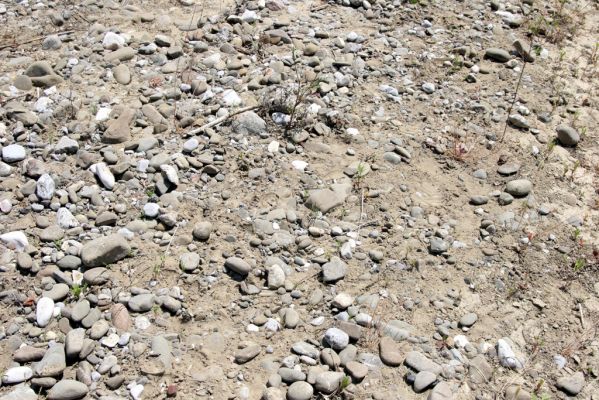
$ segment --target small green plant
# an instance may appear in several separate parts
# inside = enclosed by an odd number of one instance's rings
[[[586,259],[582,258],[578,258],[575,260],[573,268],[575,272],[581,272],[586,266]]]
[[[358,166],[357,166],[355,174],[352,177],[355,189],[360,189],[362,186],[363,181],[366,174],[366,166],[363,162],[359,162]]]
[[[73,284],[73,285],[70,290],[71,294],[74,299],[79,299],[83,293],[84,293],[87,288],[87,285],[85,284],[81,285],[77,284]]]
[[[159,314],[160,310],[160,306],[156,304],[154,304],[151,309],[151,310],[155,317],[156,316]]]
[[[343,377],[340,383],[339,390],[339,392],[343,392],[351,383],[351,378],[347,375]]]
[[[159,259],[159,262],[155,263],[153,267],[153,279],[156,280],[160,274],[165,264],[166,260],[166,255],[162,254]]]
[[[54,246],[58,249],[61,249],[62,247],[63,242],[62,239],[58,239],[53,242]]]
[[[578,241],[582,233],[581,229],[577,227],[574,231],[572,235],[572,239],[575,241]]]

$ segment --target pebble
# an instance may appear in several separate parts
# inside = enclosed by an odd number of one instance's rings
[[[345,348],[349,343],[349,335],[343,331],[337,328],[329,328],[324,335],[324,340],[329,346],[335,350],[341,350]]]
[[[309,383],[302,381],[297,381],[292,383],[289,387],[287,391],[287,400],[308,400],[312,398],[314,391],[313,387]]]
[[[557,134],[557,138],[560,144],[571,147],[577,146],[580,140],[580,136],[576,129],[566,125],[561,125],[556,128]]]
[[[39,300],[36,306],[36,321],[38,325],[43,328],[47,326],[50,322],[54,314],[54,302],[51,298],[47,297],[43,297],[39,299]]]
[[[72,379],[64,379],[56,383],[48,392],[47,397],[50,400],[74,400],[79,399],[83,397],[87,394],[89,390],[87,386],[83,383]]]
[[[523,197],[528,195],[532,190],[532,184],[529,180],[523,179],[516,179],[518,180],[513,180],[507,183],[506,188],[506,192],[511,195],[515,197]]]
[[[7,163],[13,163],[21,161],[25,159],[26,155],[26,151],[24,147],[20,145],[16,144],[11,144],[2,148],[2,160]]]

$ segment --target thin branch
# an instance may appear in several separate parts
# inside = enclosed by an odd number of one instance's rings
[[[203,125],[198,128],[192,130],[187,133],[190,135],[195,135],[200,133],[229,119],[236,115],[246,112],[254,110],[259,108],[261,106],[249,106],[241,108],[228,114],[218,118],[209,123]]]
[[[46,36],[40,36],[38,37],[37,37],[20,42],[16,43],[15,42],[8,44],[2,45],[0,46],[0,50],[2,50],[13,47],[15,48],[23,45],[38,41],[40,41],[46,38]],[[80,29],[76,30],[70,30],[54,33],[56,35],[67,35],[80,31],[84,31],[83,29]]]

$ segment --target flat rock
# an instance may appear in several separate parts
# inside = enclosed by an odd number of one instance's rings
[[[450,400],[454,399],[453,393],[450,386],[447,382],[439,382],[430,392],[426,400]]]
[[[239,364],[244,364],[250,361],[260,354],[261,350],[260,346],[256,344],[252,344],[242,349],[238,350],[235,354],[235,362]]]
[[[504,63],[510,60],[511,56],[508,51],[498,48],[490,48],[485,51],[485,58],[487,58],[497,62]]]
[[[144,294],[140,294],[132,297],[128,302],[128,306],[131,311],[141,313],[146,312],[151,310],[154,304],[155,298],[154,294],[149,293]]]
[[[347,272],[347,264],[342,260],[339,257],[333,256],[329,262],[324,264],[322,268],[323,283],[332,283],[338,281],[342,279],[346,276]]]
[[[516,179],[518,180],[513,180],[507,183],[505,191],[511,195],[515,197],[522,197],[526,196],[531,192],[532,188],[532,184],[529,180],[523,179]]]
[[[559,378],[557,381],[556,386],[558,389],[572,396],[578,395],[583,389],[586,384],[585,378],[583,373],[579,371],[569,376]]]
[[[441,366],[428,358],[423,354],[416,351],[412,351],[407,354],[404,363],[409,367],[418,372],[425,371],[431,372],[438,376],[442,371]]]
[[[81,250],[81,257],[84,267],[91,267],[106,266],[124,258],[130,253],[131,249],[124,237],[118,234],[114,234],[104,237],[98,238],[86,243]]]
[[[561,125],[556,128],[557,138],[560,144],[564,146],[574,147],[578,144],[580,140],[580,136],[576,129],[570,126],[566,125]]]
[[[380,341],[379,346],[379,354],[381,359],[386,365],[394,367],[399,366],[403,362],[403,358],[400,350],[395,340],[387,336],[383,336]]]
[[[131,81],[131,73],[127,65],[123,64],[119,64],[119,65],[114,68],[113,68],[112,72],[116,81],[121,84],[124,85],[128,85]]]
[[[130,125],[134,119],[136,114],[135,110],[131,108],[126,108],[119,116],[116,120],[111,121],[107,128],[102,136],[102,142],[110,144],[116,144],[125,142],[129,140],[131,134]]]
[[[349,343],[349,335],[345,332],[340,329],[336,328],[329,328],[324,335],[324,341],[332,348],[336,350],[341,350],[345,348]]]
[[[307,400],[311,399],[314,391],[313,387],[308,382],[302,381],[293,382],[289,387],[287,391],[287,400]]]
[[[34,368],[34,373],[36,377],[55,377],[60,376],[66,367],[65,346],[61,344],[55,344],[46,351],[42,360],[37,363]]]
[[[225,260],[225,267],[234,272],[241,275],[248,275],[251,270],[251,266],[244,260],[238,257],[230,257]]]
[[[51,320],[53,316],[54,310],[54,302],[51,298],[47,297],[41,297],[36,306],[36,321],[39,327],[43,327],[47,326]]]
[[[333,393],[339,389],[341,382],[345,375],[341,372],[326,371],[318,374],[315,379],[314,387],[317,391],[328,395]]]
[[[37,400],[38,398],[37,394],[29,386],[25,385],[19,385],[11,391],[1,396],[0,395],[0,400]]]
[[[47,398],[49,400],[74,400],[79,399],[83,397],[87,394],[89,390],[87,386],[83,383],[72,379],[65,379],[58,382],[48,391]]]
[[[416,374],[415,380],[413,386],[415,392],[420,393],[428,389],[437,379],[437,375],[431,372],[427,371],[421,371]]]
[[[27,381],[33,376],[33,372],[30,367],[26,366],[19,366],[17,367],[13,367],[6,370],[2,376],[2,384],[15,384]]]
[[[123,304],[119,303],[115,303],[110,309],[111,315],[111,320],[114,327],[120,330],[126,331],[130,329],[132,325],[131,318],[127,309]]]

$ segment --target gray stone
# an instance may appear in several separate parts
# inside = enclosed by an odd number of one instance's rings
[[[85,396],[89,392],[88,387],[84,383],[71,379],[65,379],[60,381],[49,390],[47,396],[47,400],[74,400],[79,399]]]
[[[192,232],[193,236],[196,240],[205,241],[209,239],[213,229],[213,225],[209,222],[207,221],[203,221],[195,224]]]
[[[64,81],[60,76],[56,74],[50,65],[45,61],[38,61],[31,64],[24,73],[31,79],[33,86],[40,87],[49,87],[58,85]]]
[[[38,179],[36,185],[36,193],[38,197],[43,200],[49,200],[53,197],[55,189],[55,183],[51,176],[47,174],[42,174]]]
[[[43,39],[42,44],[42,49],[45,50],[56,50],[60,49],[62,45],[62,41],[58,35],[50,35]]]
[[[469,375],[472,382],[479,384],[485,383],[491,379],[493,374],[493,367],[488,363],[483,355],[478,355],[470,361],[469,371]]]
[[[81,321],[81,325],[86,328],[91,328],[92,325],[102,317],[102,313],[99,309],[94,307],[90,311]]]
[[[260,354],[261,350],[260,346],[256,344],[250,344],[244,348],[239,350],[235,354],[235,362],[239,364],[244,364],[250,361]]]
[[[8,368],[2,376],[1,380],[3,384],[15,384],[27,381],[33,376],[33,372],[30,367],[24,366],[18,366],[16,367]]]
[[[250,135],[262,135],[266,134],[266,123],[259,115],[252,111],[238,114],[234,119],[232,125],[233,131],[239,134]]]
[[[21,161],[26,158],[26,151],[24,147],[20,145],[16,144],[11,144],[6,146],[2,147],[2,158],[4,162],[8,163],[12,163],[16,162]]]
[[[304,355],[314,359],[316,359],[319,357],[320,351],[314,346],[306,342],[297,342],[292,346],[292,350],[297,354],[300,355]]]
[[[368,366],[359,362],[355,361],[349,361],[344,365],[347,371],[354,381],[361,381],[365,378],[368,373]]]
[[[520,170],[520,164],[516,163],[506,163],[497,168],[497,172],[501,175],[507,176],[512,175],[516,173]]]
[[[405,360],[405,364],[409,367],[418,372],[424,371],[428,371],[438,375],[443,371],[440,365],[427,358],[426,356],[416,351],[410,351],[406,356]]]
[[[77,141],[72,139],[67,136],[62,136],[57,143],[54,148],[54,152],[58,154],[63,154],[61,153],[70,154],[75,154],[79,149],[79,145]]]
[[[85,337],[85,330],[82,328],[72,329],[72,330],[68,332],[65,338],[65,350],[67,358],[73,359],[78,358],[79,354],[83,348],[84,341]]]
[[[434,255],[442,254],[448,251],[449,247],[449,243],[438,237],[434,236],[430,239],[429,249],[431,253],[432,254],[436,254]]]
[[[244,260],[238,257],[230,257],[225,260],[225,267],[234,272],[241,275],[248,275],[251,270],[251,266]]]
[[[586,384],[585,378],[582,372],[579,371],[569,376],[562,377],[557,380],[556,387],[569,395],[574,396],[578,395],[583,389]]]
[[[105,143],[114,144],[122,143],[130,140],[130,125],[135,117],[136,111],[130,108],[126,108],[119,116],[116,120],[109,121],[109,124],[102,137],[102,141]]]
[[[347,272],[347,264],[342,260],[338,257],[333,256],[329,262],[324,264],[322,268],[323,282],[326,283],[332,283],[342,279],[346,276]]]
[[[75,322],[79,322],[83,320],[89,313],[91,309],[91,306],[89,301],[85,299],[76,304],[72,309],[71,312],[71,317],[70,315],[71,320]]]
[[[186,252],[188,253],[183,253],[180,257],[179,261],[181,269],[185,272],[191,272],[195,270],[199,267],[200,257],[198,253]]]
[[[341,350],[345,348],[349,343],[349,335],[343,331],[337,328],[329,328],[324,335],[324,341],[332,348],[336,350]]]
[[[135,56],[136,52],[135,50],[129,47],[123,47],[109,53],[104,56],[105,61],[109,62],[113,62],[117,60],[121,62],[131,60]]]
[[[511,195],[515,197],[522,197],[527,196],[531,192],[532,188],[532,184],[529,180],[523,179],[516,179],[518,180],[513,180],[507,183],[505,191]]]
[[[287,400],[307,400],[311,399],[314,391],[313,387],[307,382],[302,381],[293,382],[289,387],[287,391]]]
[[[124,237],[118,234],[113,234],[111,235],[95,239],[85,244],[81,251],[81,257],[84,267],[93,267],[109,265],[126,257],[130,253],[131,249]]]
[[[46,351],[42,360],[37,363],[34,368],[34,373],[36,377],[53,377],[60,376],[66,367],[66,363],[65,350],[63,344],[55,344]]]
[[[123,64],[119,64],[119,65],[114,68],[113,68],[112,72],[114,77],[117,82],[123,85],[128,85],[131,81],[131,73],[127,65]]]
[[[18,89],[24,91],[28,91],[32,89],[33,85],[31,79],[31,78],[26,75],[18,75],[13,82],[13,85]]]
[[[556,128],[558,141],[564,146],[569,146],[573,147],[577,145],[580,140],[580,136],[576,129],[572,127],[565,125],[561,125]]]
[[[61,269],[66,269],[70,270],[77,269],[81,266],[81,258],[69,255],[65,256],[59,260],[56,264]]]
[[[511,57],[508,51],[502,49],[496,48],[490,48],[485,51],[485,58],[487,58],[501,63],[505,63],[511,59]]]
[[[155,299],[154,295],[150,293],[140,294],[132,297],[128,302],[128,306],[131,311],[141,313],[146,312],[151,310],[154,304]]]
[[[23,346],[16,350],[13,354],[13,361],[20,363],[27,363],[41,360],[45,354],[46,350],[45,348],[41,348],[30,346]]]
[[[173,360],[172,349],[171,343],[163,336],[155,336],[152,340],[151,345],[151,349],[153,354],[158,355],[158,359],[162,362],[166,370],[169,371],[172,367]]]
[[[380,357],[384,364],[394,367],[399,366],[403,362],[403,358],[400,351],[399,347],[396,343],[392,338],[387,336],[383,336],[380,341],[379,346],[379,353]]]
[[[467,313],[461,317],[459,321],[459,325],[463,327],[471,327],[477,321],[478,317],[476,313]]]
[[[43,292],[43,296],[51,299],[56,302],[62,300],[67,297],[70,291],[69,286],[63,283],[58,283],[54,285],[53,285],[51,289],[49,291],[45,291]]]
[[[110,278],[110,274],[109,270],[103,267],[95,267],[97,268],[92,268],[84,272],[83,277],[85,283],[91,285],[100,285],[107,282]]]
[[[427,371],[421,371],[416,374],[415,380],[413,386],[415,392],[420,393],[424,391],[436,381],[437,375],[431,372]]]
[[[287,383],[287,384],[299,381],[305,381],[307,375],[300,370],[292,368],[283,367],[278,370],[278,373],[281,377],[283,382]]]
[[[37,394],[27,385],[18,385],[15,389],[5,394],[0,396],[0,400],[37,400],[38,398]]]
[[[450,385],[446,382],[439,382],[431,391],[428,396],[426,400],[452,400],[454,397]]]
[[[315,209],[322,212],[322,213],[326,213],[331,210],[343,204],[348,194],[341,190],[322,189],[318,189],[310,192],[305,204],[308,208]]]
[[[513,125],[515,127],[522,129],[528,129],[530,128],[530,124],[528,122],[525,117],[519,114],[510,114],[508,118],[509,123]]]
[[[318,374],[315,379],[314,388],[318,391],[324,394],[331,394],[338,390],[343,379],[345,375],[341,372],[326,371]]]
[[[105,336],[108,331],[110,327],[108,322],[104,319],[100,319],[94,323],[93,324],[90,329],[89,335],[91,339],[96,340],[97,340]]]

